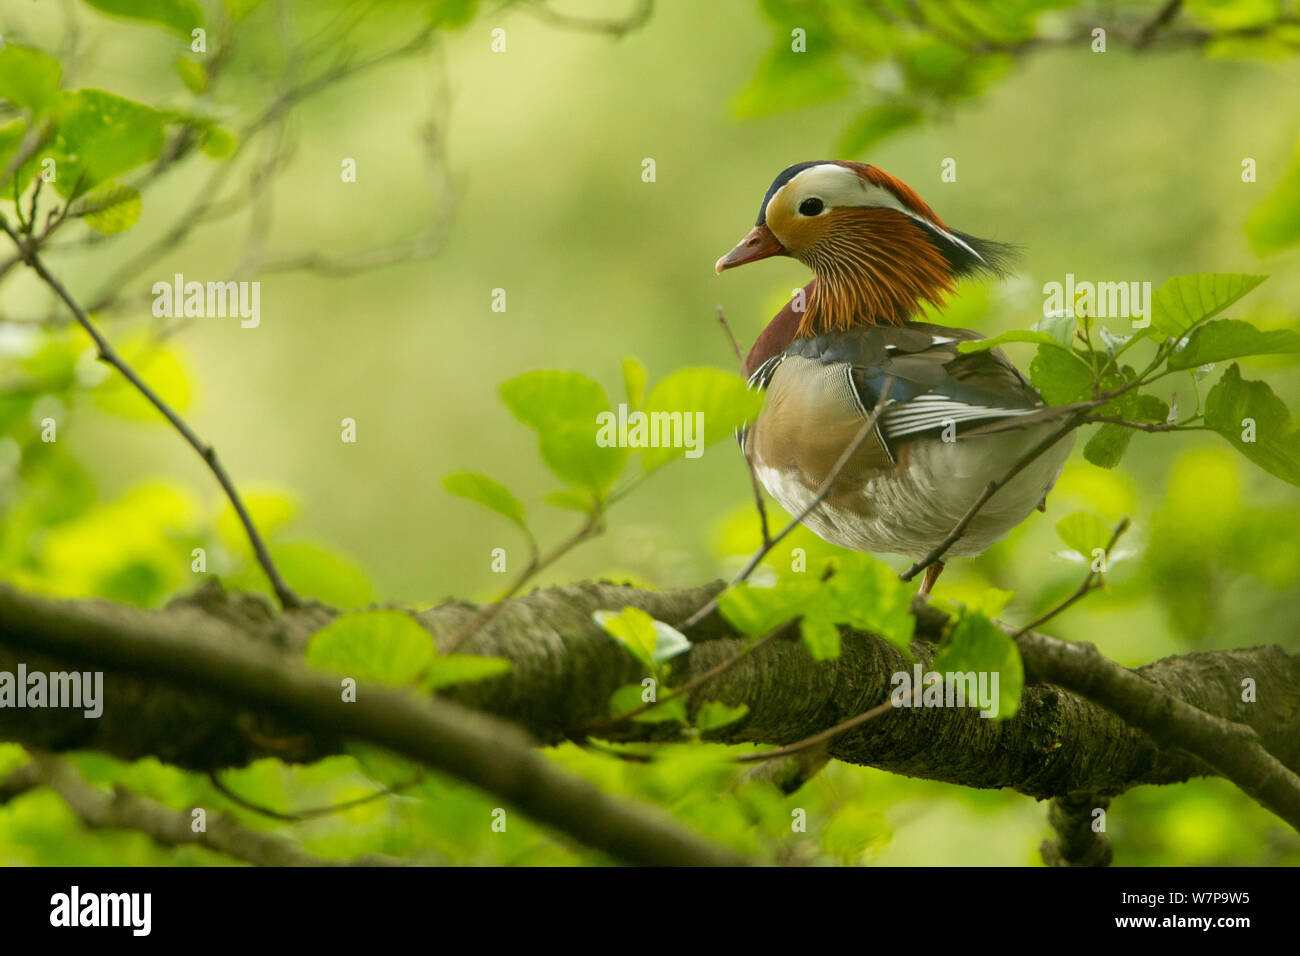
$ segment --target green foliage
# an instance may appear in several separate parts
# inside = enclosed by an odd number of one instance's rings
[[[138,222],[142,209],[140,193],[132,187],[117,183],[109,183],[77,199],[72,205],[68,214],[74,217],[82,217],[87,224],[102,234],[109,235],[126,231]]]
[[[1001,627],[981,613],[967,610],[952,625],[933,661],[932,670],[942,673],[998,673],[998,712],[992,719],[1002,720],[1014,716],[1018,710],[1024,682],[1023,664],[1017,646]]]
[[[524,509],[522,505],[508,488],[486,475],[480,473],[464,471],[452,473],[444,477],[443,484],[448,491],[461,497],[474,501],[503,516],[521,528],[527,530]]]
[[[567,483],[601,497],[622,471],[627,455],[626,449],[619,447],[600,447],[595,439],[599,415],[610,410],[610,403],[604,389],[595,381],[580,373],[553,371],[528,372],[501,386],[502,398],[515,417],[538,433],[542,456],[555,474]]]
[[[400,611],[366,611],[345,615],[313,634],[307,646],[305,658],[310,666],[362,681],[374,681],[395,686],[416,685],[426,690],[436,690],[447,686],[495,678],[511,672],[512,663],[505,659],[470,655],[437,655],[430,634],[408,613]]]
[[[1060,537],[1069,548],[1080,555],[1085,564],[1091,564],[1098,550],[1105,554],[1112,532],[1107,523],[1095,515],[1079,512],[1064,517],[1056,523],[1056,529]]]
[[[824,580],[813,571],[781,577],[773,587],[758,587],[745,582],[726,591],[719,597],[719,611],[737,630],[751,637],[763,636],[788,621],[800,618],[800,636],[813,659],[826,661],[840,656],[839,624],[878,634],[907,653],[916,623],[909,611],[911,591],[886,564],[864,554],[844,553],[830,565],[834,573]]]
[[[1208,395],[1205,408],[1205,418],[1207,425],[1217,431],[1245,456],[1270,473],[1294,485],[1300,485],[1300,433],[1290,425],[1290,413],[1265,382],[1242,379],[1237,363],[1233,363]]]
[[[1215,316],[1257,287],[1267,276],[1257,275],[1206,273],[1169,278],[1153,295],[1151,322],[1148,334],[1172,338],[1184,335],[1194,326]]]
[[[655,619],[638,608],[629,606],[616,614],[606,611],[596,611],[593,617],[599,626],[618,641],[652,672],[658,673],[663,663],[689,650],[691,645],[687,638],[669,625]]]
[[[84,0],[88,5],[108,14],[142,21],[160,26],[189,38],[192,31],[202,25],[202,15],[199,5],[193,0]]]
[[[1231,358],[1272,354],[1289,354],[1300,353],[1300,334],[1289,330],[1262,331],[1242,320],[1222,319],[1209,322],[1196,328],[1187,339],[1187,344],[1169,356],[1167,367],[1172,370],[1193,368]]]
[[[658,414],[703,415],[703,446],[707,447],[732,436],[736,428],[754,417],[762,403],[762,395],[747,388],[746,383],[737,375],[710,368],[687,368],[673,373],[655,385],[646,400],[645,411],[651,415]],[[663,444],[645,449],[642,456],[644,470],[650,471],[682,456],[681,449]]]

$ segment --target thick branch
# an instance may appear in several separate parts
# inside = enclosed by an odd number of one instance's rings
[[[336,684],[291,667],[290,657],[330,615],[324,608],[278,616],[257,598],[224,592],[214,584],[160,611],[148,611],[99,602],[49,602],[0,587],[0,670],[104,667],[106,710],[101,720],[85,720],[79,711],[0,708],[0,737],[54,750],[97,748],[129,759],[151,754],[184,767],[207,769],[238,765],[265,755],[303,762],[337,751],[342,735],[370,739],[519,801],[520,809],[563,829],[563,814],[585,805],[578,793],[534,806],[515,773],[544,773],[524,760],[523,741],[481,716],[439,699],[425,705],[405,695],[377,691],[340,710]],[[1197,742],[1182,733],[1183,707],[1151,714],[1142,703],[1125,715],[1137,722],[1164,719],[1147,734],[1105,708],[1113,702],[1095,687],[1105,707],[1048,682],[1027,687],[1018,716],[1000,723],[979,718],[972,709],[904,708],[834,739],[829,756],[904,774],[977,787],[1008,787],[1040,799],[1084,792],[1113,796],[1139,784],[1165,784],[1219,772],[1238,774],[1221,756],[1197,757],[1188,752]],[[512,659],[512,675],[448,690],[443,696],[521,726],[544,744],[582,736],[606,714],[612,691],[643,676],[640,664],[591,620],[594,610],[638,606],[660,620],[677,620],[706,600],[719,586],[664,593],[590,582],[513,599],[463,650]],[[814,663],[795,639],[776,639],[711,679],[690,698],[691,709],[711,698],[750,707],[745,718],[708,734],[719,742],[782,745],[796,742],[883,702],[893,674],[913,666],[896,648],[869,635],[845,633],[841,659]],[[1249,728],[1284,768],[1300,768],[1300,657],[1273,646],[1169,657],[1133,672],[1097,659],[1157,695],[1150,699],[1196,705],[1191,717]],[[685,684],[748,646],[715,614],[691,632],[694,648],[674,661],[673,682]],[[1058,643],[1029,633],[1020,638],[1031,680],[1075,680],[1053,656]],[[473,605],[448,604],[420,615],[440,643],[452,638],[476,612]],[[630,724],[602,732],[610,740],[648,739],[672,733],[670,726]],[[918,610],[918,635],[935,638],[944,621],[940,611]],[[1267,776],[1244,789],[1268,795],[1287,778]],[[1241,703],[1241,679],[1256,680],[1258,703]],[[924,667],[933,658],[933,644],[917,642],[912,649]],[[500,743],[509,747],[510,761],[481,763]],[[1235,747],[1247,734],[1233,730]]]
[[[58,729],[50,749],[96,746],[121,754],[140,751],[131,738],[156,741],[169,735],[194,739],[195,732],[214,741],[213,754],[251,756],[263,734],[249,725],[248,712],[269,716],[298,731],[297,755],[329,753],[343,736],[369,741],[482,788],[536,820],[623,861],[654,865],[735,865],[743,859],[684,830],[656,812],[610,798],[534,752],[522,731],[452,703],[361,682],[354,702],[343,702],[338,679],[309,670],[278,645],[323,623],[321,614],[311,611],[276,619],[264,607],[247,621],[252,638],[234,620],[249,604],[227,605],[208,615],[189,604],[176,611],[149,612],[102,603],[47,602],[0,586],[0,670],[16,670],[16,657],[31,669],[61,669],[44,654],[75,662],[76,669],[105,669],[104,716],[89,720],[77,709],[0,708],[0,736],[27,741],[52,725]],[[188,766],[213,765],[202,751],[172,745],[165,748]],[[200,731],[208,707],[225,716]]]

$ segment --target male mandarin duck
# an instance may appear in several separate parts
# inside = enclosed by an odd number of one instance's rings
[[[999,275],[1009,247],[951,230],[909,186],[877,167],[850,161],[818,161],[795,164],[781,172],[766,191],[754,229],[716,264],[716,272],[775,255],[793,256],[813,270],[814,278],[764,329],[747,357],[745,375],[768,395],[760,414],[741,433],[742,446],[764,488],[794,516],[810,504],[889,386],[878,420],[838,476],[824,500],[803,522],[826,541],[858,551],[898,553],[919,561],[944,541],[982,492],[1060,425],[1060,409],[1049,407],[1000,349],[961,354],[956,343],[983,337],[976,332],[915,321],[924,303],[940,306],[961,276],[985,272]],[[980,554],[1041,506],[1061,471],[1074,439],[1067,433],[988,500],[944,557]],[[944,564],[929,565],[919,593],[928,594]]]

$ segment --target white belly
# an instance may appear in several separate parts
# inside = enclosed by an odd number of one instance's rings
[[[802,522],[826,541],[854,550],[901,554],[913,559],[921,558],[942,542],[991,481],[1000,479],[1025,451],[1060,425],[1057,421],[1016,430],[958,439],[950,443],[927,437],[912,443],[905,467],[874,473],[846,496],[837,493],[838,507],[823,503]],[[946,556],[971,556],[984,551],[1027,517],[1039,505],[1058,478],[1075,439],[1072,432],[1054,444],[986,502],[961,537],[946,551]],[[816,497],[817,488],[809,488],[799,476],[754,462],[760,481],[786,510],[796,516]],[[842,475],[839,482],[854,480]]]

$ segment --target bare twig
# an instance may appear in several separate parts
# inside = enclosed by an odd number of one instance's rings
[[[771,550],[802,523],[805,518],[822,503],[829,494],[841,473],[863,442],[873,430],[877,420],[886,403],[894,382],[893,376],[886,378],[875,405],[855,436],[843,452],[823,481],[816,495],[776,535],[768,540],[755,552],[728,585],[733,586],[747,579]],[[696,625],[716,609],[719,598],[724,591],[713,597],[679,626],[679,630],[686,630]]]
[[[37,780],[58,794],[87,827],[94,829],[125,829],[141,832],[163,847],[197,845],[244,861],[266,866],[329,866],[334,865],[395,866],[410,865],[410,861],[379,855],[367,855],[352,861],[335,861],[310,854],[283,837],[248,829],[226,815],[211,815],[203,829],[195,830],[189,811],[174,809],[152,799],[132,793],[119,786],[109,795],[91,784],[67,762],[50,754],[34,753],[32,763]]]
[[[1087,403],[1087,407],[1077,410],[1066,418],[1063,424],[1037,443],[1018,459],[1000,478],[990,481],[946,537],[927,554],[898,576],[902,581],[909,581],[926,568],[939,561],[964,533],[971,522],[991,497],[1030,464],[1083,421],[1093,403]],[[1105,403],[1097,400],[1097,404]]]
[[[249,811],[274,819],[287,822],[296,822],[330,815],[358,807],[389,796],[396,796],[402,791],[418,784],[423,778],[423,773],[411,780],[402,782],[390,787],[383,787],[365,796],[333,804],[286,812],[277,810],[258,804],[243,797],[229,788],[220,778],[219,774],[214,770],[209,770],[207,776],[214,788],[233,803]]]
[[[441,651],[444,655],[454,653],[461,645],[495,618],[505,606],[505,602],[516,594],[535,576],[552,565],[580,543],[599,534],[603,529],[603,504],[597,503],[583,525],[573,534],[544,555],[540,555],[529,537],[532,555],[530,561],[496,601],[480,607],[476,614],[450,639]]]
[[[851,729],[895,709],[891,698],[887,697],[881,704],[818,733],[789,745],[774,750],[742,755],[735,758],[735,762],[742,763],[761,762],[801,752],[830,741]]]
[[[301,600],[280,575],[264,542],[229,475],[218,458],[215,448],[200,438],[193,430],[134,370],[99,331],[86,312],[61,283],[45,266],[32,243],[17,234],[1,216],[0,227],[16,244],[28,265],[65,304],[96,345],[100,359],[115,368],[160,412],[197,452],[217,479],[231,503],[249,539],[258,562],[269,580],[281,607],[287,610],[301,606]]]
[[[1012,635],[1014,639],[1036,629],[1061,613],[1095,589],[1103,585],[1102,572],[1090,565],[1090,570],[1078,588],[1071,594],[1050,609],[1021,628]],[[1126,515],[1117,524],[1104,550],[1104,558],[1108,561],[1111,553],[1120,537],[1127,531],[1131,523]]]
[[[580,17],[559,12],[551,8],[542,0],[527,1],[517,5],[519,9],[523,10],[554,26],[606,34],[616,37],[621,37],[645,24],[653,12],[654,0],[636,0],[636,4],[626,16],[620,19],[601,19]]]
[[[797,623],[797,619],[793,619],[778,626],[756,640],[748,644],[737,653],[698,675],[685,684],[662,697],[616,715],[593,722],[586,728],[589,732],[598,733],[623,723],[659,706],[693,691],[714,678],[724,673],[744,658],[784,634]]]

